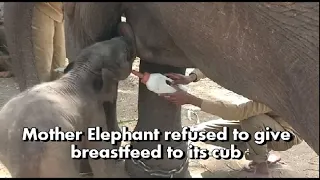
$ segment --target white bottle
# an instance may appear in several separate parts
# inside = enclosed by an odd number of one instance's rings
[[[139,72],[133,70],[132,73],[140,78],[142,83],[145,84],[148,89],[149,90],[153,92],[158,94],[167,93],[173,93],[177,91],[177,90],[168,84],[167,81],[172,82],[173,80],[159,73],[146,73],[142,74]],[[182,90],[187,91],[187,88],[184,86],[179,84],[178,87]]]

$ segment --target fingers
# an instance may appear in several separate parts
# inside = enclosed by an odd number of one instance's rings
[[[182,80],[177,79],[179,80],[175,80],[170,84],[175,85],[180,84],[184,84],[184,81]]]
[[[180,97],[176,97],[175,93],[171,93],[173,94],[159,94],[159,96],[163,97],[165,99],[170,102],[179,106],[183,105],[182,104],[180,99],[178,98]]]
[[[181,75],[180,74],[172,73],[168,73],[164,75],[173,80],[177,80],[181,79]]]
[[[187,76],[186,76],[182,74],[172,73],[168,73],[164,75],[168,76],[167,77],[173,80],[172,84],[188,84],[190,83]]]
[[[158,94],[158,95],[163,97],[172,95],[169,93],[161,93],[163,94]]]
[[[176,102],[178,100],[176,98],[168,96],[165,96],[164,98],[169,101],[174,102],[172,101]]]
[[[161,94],[157,94],[162,97],[163,97],[168,100],[171,100],[176,99],[175,93],[165,93]]]
[[[170,102],[177,105],[181,105],[179,100],[175,97],[171,96],[164,96],[165,99]]]
[[[166,99],[167,100],[171,100],[169,101],[173,100],[177,100],[178,99],[174,96],[170,95],[159,95],[162,97]]]

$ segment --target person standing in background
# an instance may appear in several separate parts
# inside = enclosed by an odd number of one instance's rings
[[[35,4],[33,13],[32,26],[32,39],[34,44],[33,48],[35,60],[35,64],[40,82],[46,82],[54,80],[60,77],[59,73],[53,71],[60,67],[65,67],[66,63],[65,37],[64,24],[63,2],[39,2]]]

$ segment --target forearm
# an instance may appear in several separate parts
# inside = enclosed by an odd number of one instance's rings
[[[239,117],[238,113],[236,112],[237,108],[234,107],[229,105],[228,107],[223,103],[215,101],[211,101],[205,100],[202,99],[189,94],[188,100],[189,104],[191,104],[200,108],[201,108],[201,110],[207,113],[215,115],[227,120],[239,120],[243,117]]]
[[[219,100],[211,101],[206,100],[202,100],[202,103],[200,107],[202,111],[215,115],[227,120],[238,120],[240,121],[256,115],[263,114],[270,112],[272,112],[270,108],[260,103],[251,101],[238,105],[224,102]]]
[[[215,101],[210,101],[202,99],[190,94],[188,94],[188,104],[190,104],[199,107],[203,111],[211,114],[216,115],[224,119],[226,119],[233,120],[238,118],[236,117],[232,117],[232,114],[234,114],[236,109],[232,106],[230,106],[226,107],[224,103],[219,102]]]
[[[188,99],[189,104],[191,104],[200,108],[201,108],[201,107],[203,100],[203,99],[197,97],[190,94],[189,95]]]
[[[229,120],[241,120],[244,118],[242,114],[242,113],[239,112],[239,108],[236,107],[236,105],[228,104],[224,103],[221,101],[213,101],[203,100],[201,105],[200,107],[202,111],[221,117],[222,119]]]

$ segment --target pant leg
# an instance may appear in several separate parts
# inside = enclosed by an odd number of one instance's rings
[[[54,25],[54,21],[35,7],[33,11],[32,26],[32,33],[33,51],[35,59],[35,63],[40,82],[45,82],[50,81],[51,77],[51,68],[53,53],[53,47]]]
[[[66,65],[66,53],[65,40],[65,36],[64,21],[60,23],[55,21],[55,30],[53,42],[53,46],[54,48],[53,53],[53,57],[51,70],[52,78],[51,80],[54,80],[59,78],[63,75],[54,71],[54,69],[61,67],[65,67]]]
[[[247,141],[248,150],[249,150],[246,154],[246,158],[253,161],[258,163],[267,161],[269,152],[270,150],[274,150],[277,151],[281,149],[282,151],[290,148],[294,145],[293,144],[292,142],[287,142],[280,140],[281,141],[276,141],[268,142],[267,144],[263,145],[259,145],[255,143],[254,134],[258,131],[264,131],[266,127],[270,127],[273,131],[285,131],[285,129],[275,120],[269,116],[264,114],[261,115],[255,116],[242,121],[240,123],[242,130],[247,132],[251,134],[251,139],[248,143]]]
[[[199,131],[212,131],[216,133],[223,130],[223,127],[228,127],[229,131],[229,141],[222,142],[220,141],[211,142],[213,141],[207,141],[204,143],[210,144],[228,149],[233,144],[237,146],[237,149],[239,149],[244,152],[246,150],[246,146],[245,142],[239,141],[234,141],[233,138],[233,130],[235,129],[239,129],[237,130],[241,131],[241,127],[239,122],[237,121],[233,121],[225,120],[219,119],[221,120],[213,120],[201,123],[198,125],[197,126],[196,130]]]

